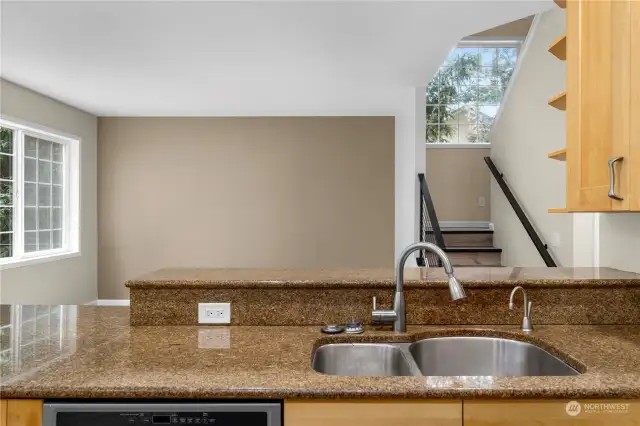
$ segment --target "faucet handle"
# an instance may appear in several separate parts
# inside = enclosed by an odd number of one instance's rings
[[[375,323],[389,323],[394,322],[397,317],[397,313],[393,310],[377,310],[377,301],[374,295],[373,300],[372,321]]]

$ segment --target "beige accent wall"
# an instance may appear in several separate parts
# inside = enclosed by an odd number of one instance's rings
[[[527,41],[502,107],[502,113],[490,133],[491,147],[491,156],[544,242],[550,245],[549,249],[559,266],[573,266],[574,224],[572,214],[549,214],[547,209],[565,205],[566,193],[566,163],[547,159],[547,153],[564,147],[566,139],[566,117],[564,113],[548,106],[547,100],[565,88],[566,72],[565,64],[547,52],[548,47],[566,28],[566,17],[564,9],[555,8],[543,14]],[[495,227],[494,241],[496,246],[503,249],[503,266],[544,266],[544,263],[497,183],[492,183],[491,192],[492,221]]]
[[[483,159],[490,154],[490,148],[426,148],[427,180],[439,221],[490,221],[491,216],[490,201],[490,173]],[[485,197],[485,207],[479,207],[479,197]]]
[[[81,188],[80,201],[81,207],[80,256],[7,269],[0,271],[0,299],[2,303],[11,304],[82,304],[95,300],[97,296],[97,206],[96,198],[97,178],[96,166],[97,162],[97,118],[89,114],[5,80],[0,80],[1,113],[12,118],[80,137],[81,171]]]
[[[163,267],[249,267],[258,268],[291,267],[392,267],[394,252],[394,117],[282,117],[278,118],[99,118],[99,298],[125,298],[129,296],[124,281]]]

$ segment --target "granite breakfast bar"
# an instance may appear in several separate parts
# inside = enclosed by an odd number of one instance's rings
[[[590,425],[640,425],[640,330],[638,319],[640,277],[612,270],[554,270],[555,275],[538,275],[532,270],[496,270],[460,270],[460,276],[476,305],[445,305],[445,312],[434,311],[434,302],[418,305],[426,297],[437,296],[443,288],[437,271],[408,271],[408,291],[417,291],[407,303],[408,311],[427,311],[411,315],[407,333],[399,334],[369,324],[364,335],[321,335],[317,322],[342,313],[345,306],[334,293],[328,296],[327,306],[337,305],[336,310],[318,306],[320,314],[299,316],[309,305],[285,296],[286,291],[313,301],[331,291],[345,291],[341,298],[362,297],[365,302],[353,304],[358,314],[373,292],[381,296],[392,291],[391,282],[378,271],[355,271],[332,280],[322,271],[316,280],[309,280],[301,270],[283,280],[280,272],[260,272],[261,278],[252,281],[245,276],[256,271],[191,271],[201,279],[158,279],[176,272],[158,272],[153,280],[141,279],[127,283],[132,290],[132,307],[57,306],[59,314],[73,317],[62,334],[36,340],[30,352],[13,346],[11,356],[2,359],[0,391],[4,402],[67,399],[90,400],[174,400],[263,399],[284,401],[284,422],[285,426],[345,425],[354,423],[354,415],[366,425],[441,425],[574,424],[564,409],[568,401],[620,404],[624,411],[584,413],[578,418]],[[553,354],[582,374],[572,376],[491,377],[487,376],[353,377],[320,374],[311,368],[312,351],[322,344],[341,342],[408,342],[436,336],[490,336],[530,342]],[[232,312],[232,325],[211,327],[194,324],[133,325],[136,303],[154,303],[159,299],[135,291],[174,291],[177,305],[184,309],[191,302],[193,286],[202,286],[196,291],[219,295],[236,290],[259,291],[261,295],[246,293],[231,302],[241,308]],[[533,293],[535,331],[523,334],[518,328],[518,314],[511,316],[501,295],[517,282]],[[260,301],[288,301],[290,310],[287,316],[270,316],[267,310],[252,310]],[[548,303],[558,302],[578,319],[573,324],[557,323],[569,317],[551,308],[539,306],[541,297]],[[450,324],[443,323],[452,309],[467,311]],[[240,274],[241,280],[213,280],[212,276]],[[477,307],[483,307],[487,323],[474,313]],[[263,324],[274,319],[290,324]],[[485,278],[470,280],[466,273]],[[6,309],[31,309],[30,307],[2,307]],[[499,303],[489,303],[493,297],[500,297]],[[45,330],[30,330],[38,336]],[[26,325],[14,324],[16,330]],[[166,303],[164,309],[175,310]]]

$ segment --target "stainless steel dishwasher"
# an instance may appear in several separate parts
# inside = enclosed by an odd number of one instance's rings
[[[129,403],[123,402],[113,403],[107,402],[101,403],[65,402],[45,401],[43,409],[43,426],[142,426],[165,425],[204,425],[227,426],[281,426],[281,416],[282,404],[278,402],[249,402],[182,403],[178,402],[164,403]]]

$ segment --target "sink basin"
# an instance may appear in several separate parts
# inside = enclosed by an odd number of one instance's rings
[[[416,374],[412,371],[411,366],[404,353],[399,347],[389,344],[373,344],[330,344],[318,347],[314,354],[312,365],[313,369],[319,372],[331,375],[350,376],[411,376]]]
[[[553,355],[539,347],[529,343],[502,338],[462,336],[458,337],[441,337],[429,338],[412,343],[345,343],[329,344],[318,347],[313,354],[312,366],[315,371],[329,375],[350,376],[572,376],[580,373]]]
[[[578,375],[578,372],[553,355],[532,344],[508,339],[484,337],[442,337],[422,340],[414,343],[408,348],[423,376],[565,376]]]

